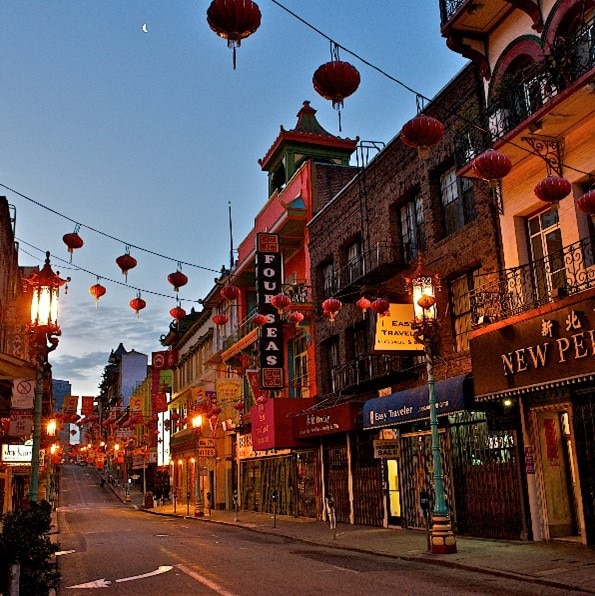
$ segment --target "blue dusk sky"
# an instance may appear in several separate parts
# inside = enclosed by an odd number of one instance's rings
[[[234,246],[247,235],[267,198],[267,177],[258,164],[277,136],[281,125],[291,130],[304,100],[310,101],[322,126],[337,136],[387,143],[416,112],[416,95],[395,81],[431,98],[466,64],[462,57],[448,50],[440,33],[438,0],[370,0],[257,0],[263,19],[258,31],[243,42],[237,53],[237,70],[232,68],[232,51],[207,25],[206,12],[211,0],[3,0],[0,4],[0,191],[16,209],[16,229],[22,265],[39,265],[50,250],[53,269],[73,279],[60,303],[61,342],[51,357],[54,378],[71,381],[75,395],[95,395],[108,355],[120,344],[147,354],[162,349],[159,338],[168,331],[176,296],[166,278],[180,263],[190,281],[179,293],[187,312],[209,291],[221,267],[230,263],[228,204],[232,205]],[[361,83],[355,94],[345,100],[340,133],[337,114],[312,88],[312,75],[320,65],[330,60],[330,38],[342,46],[339,57],[360,71]],[[128,245],[138,264],[126,281],[114,261]],[[62,237],[79,225],[84,247],[74,252],[71,264]],[[97,306],[87,290],[99,278],[108,291]],[[139,290],[148,307],[137,317],[128,304]]]

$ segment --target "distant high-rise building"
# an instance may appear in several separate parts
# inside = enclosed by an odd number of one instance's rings
[[[53,379],[52,382],[52,388],[54,399],[54,411],[58,412],[62,411],[65,396],[68,396],[72,394],[72,386],[70,382],[65,380]]]

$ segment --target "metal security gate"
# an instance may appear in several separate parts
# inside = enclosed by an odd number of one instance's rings
[[[420,497],[421,491],[425,490],[429,492],[431,500],[430,505],[433,509],[433,468],[431,442],[431,435],[428,431],[424,433],[405,434],[401,436],[400,445],[401,449],[400,462],[401,491],[402,505],[402,519],[404,527],[411,528],[425,528],[425,520],[420,505]],[[451,516],[451,521],[454,525],[455,521],[452,509],[453,503],[453,492],[447,433],[441,431],[439,436],[445,493]]]
[[[274,492],[277,496],[276,512],[281,515],[294,515],[296,503],[294,496],[295,478],[295,468],[291,456],[247,460],[242,462],[242,479],[241,502],[242,508],[249,511],[266,512],[273,512]]]
[[[595,544],[595,400],[595,390],[590,390],[578,393],[573,398],[573,422],[580,483],[583,501],[585,527],[587,544],[591,545]]]
[[[382,467],[382,459],[374,459],[374,451],[372,438],[369,434],[365,436],[356,435],[352,443],[353,447],[353,479],[354,501],[355,524],[382,526],[383,522]]]
[[[318,514],[317,507],[320,501],[319,496],[319,489],[320,485],[318,460],[317,453],[312,450],[295,453],[297,502],[296,507],[298,516],[317,518]]]
[[[490,430],[483,414],[464,413],[457,416],[450,429],[458,527],[458,533],[481,537],[519,540],[527,537],[527,531],[523,509],[520,462],[517,432],[513,430]]]
[[[347,447],[344,443],[343,445],[325,445],[324,449],[326,492],[327,496],[332,495],[335,505],[335,511],[337,522],[346,523],[350,523],[350,510],[348,480],[348,462]]]

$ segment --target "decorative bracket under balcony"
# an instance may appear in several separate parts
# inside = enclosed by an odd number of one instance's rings
[[[564,149],[564,143],[563,139],[554,138],[544,136],[534,135],[529,137],[522,137],[522,141],[526,142],[532,149],[534,153],[543,159],[546,163],[547,174],[550,175],[554,172],[558,176],[562,177],[562,169]]]

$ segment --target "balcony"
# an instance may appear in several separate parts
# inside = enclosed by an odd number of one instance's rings
[[[586,238],[551,254],[542,259],[497,273],[486,275],[483,281],[469,293],[472,316],[472,324],[476,327],[482,324],[493,323],[513,317],[552,302],[557,298],[574,295],[595,287],[595,262],[593,256],[593,239]]]
[[[370,354],[366,356],[332,368],[331,373],[332,391],[337,392],[351,390],[356,387],[363,391],[371,389],[374,385],[387,386],[402,374],[404,369],[409,368],[405,358],[401,356],[378,354]]]
[[[365,286],[378,284],[383,282],[397,271],[402,269],[414,258],[410,245],[392,244],[388,242],[379,242],[347,263],[348,264],[337,272],[335,278],[335,286],[332,290],[332,295],[348,300],[357,300],[357,291]]]
[[[525,122],[536,116],[541,111],[543,116],[548,116],[542,110],[556,98],[556,109],[562,113],[572,113],[577,121],[583,116],[582,109],[589,111],[593,96],[582,99],[583,106],[557,106],[566,96],[565,92],[595,67],[595,20],[592,20],[570,37],[556,44],[551,53],[543,62],[535,63],[524,69],[513,77],[504,77],[485,113],[480,115],[475,121],[462,128],[455,141],[455,155],[457,164],[460,168]],[[552,129],[546,132],[551,136],[556,136],[562,132]],[[562,125],[568,127],[568,121]]]

